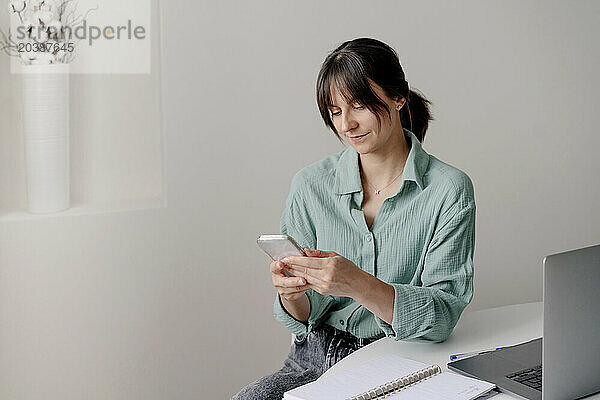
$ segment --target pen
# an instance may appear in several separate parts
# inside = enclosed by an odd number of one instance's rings
[[[505,348],[503,347],[495,347],[497,348],[492,348],[485,350],[477,351],[475,352],[461,353],[450,355],[450,361],[455,361],[473,356],[491,352]]]

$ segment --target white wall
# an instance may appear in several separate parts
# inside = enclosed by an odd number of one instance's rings
[[[477,207],[476,296],[470,309],[541,300],[541,258],[548,253],[600,243],[599,171],[596,101],[600,52],[595,42],[600,3],[524,2],[379,2],[375,5],[360,2],[188,2],[173,0],[162,3],[165,152],[168,207],[149,210],[0,222],[0,399],[156,399],[227,398],[247,382],[277,369],[288,351],[289,334],[271,318],[273,295],[265,257],[254,243],[257,234],[277,231],[279,217],[292,175],[303,166],[338,150],[340,145],[319,119],[314,97],[314,80],[326,53],[345,40],[366,35],[383,40],[398,50],[409,82],[433,100],[435,118],[424,145],[429,152],[469,173],[475,185]],[[10,115],[1,114],[2,131],[20,126]],[[2,104],[12,97],[2,90]]]

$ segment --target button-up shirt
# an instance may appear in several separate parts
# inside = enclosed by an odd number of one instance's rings
[[[280,223],[281,233],[290,235],[304,248],[334,251],[351,261],[364,271],[393,286],[394,290],[393,320],[389,324],[349,297],[323,295],[310,288],[306,293],[310,302],[310,312],[307,323],[293,318],[282,305],[278,294],[274,303],[274,317],[295,335],[305,334],[321,324],[327,324],[361,338],[389,337],[399,340],[412,340],[443,341],[450,335],[462,312],[473,297],[473,259],[475,228],[475,203],[472,182],[465,173],[427,153],[413,133],[405,129],[404,134],[410,149],[404,168],[400,185],[396,192],[384,200],[369,230],[361,206],[364,197],[359,168],[359,156],[355,149],[350,147],[302,169],[294,176]]]

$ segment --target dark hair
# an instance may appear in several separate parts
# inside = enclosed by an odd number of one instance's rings
[[[429,121],[433,119],[429,107],[431,102],[425,98],[423,94],[414,90],[410,90],[396,52],[388,45],[375,39],[367,38],[358,38],[353,40],[345,42],[328,55],[322,65],[318,75],[316,87],[317,102],[320,113],[326,125],[342,140],[331,119],[328,108],[333,103],[331,97],[331,87],[333,83],[348,103],[357,102],[365,106],[376,115],[379,124],[384,113],[391,119],[390,111],[386,105],[373,90],[369,82],[374,82],[382,88],[388,97],[401,96],[406,99],[406,105],[400,109],[400,118],[402,126],[413,132],[420,142],[424,140]]]

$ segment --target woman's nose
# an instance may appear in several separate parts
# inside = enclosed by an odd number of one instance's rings
[[[345,114],[344,116],[343,114],[341,119],[342,123],[341,129],[343,133],[345,133],[351,130],[356,128],[357,124],[356,122],[349,113],[345,113]]]

